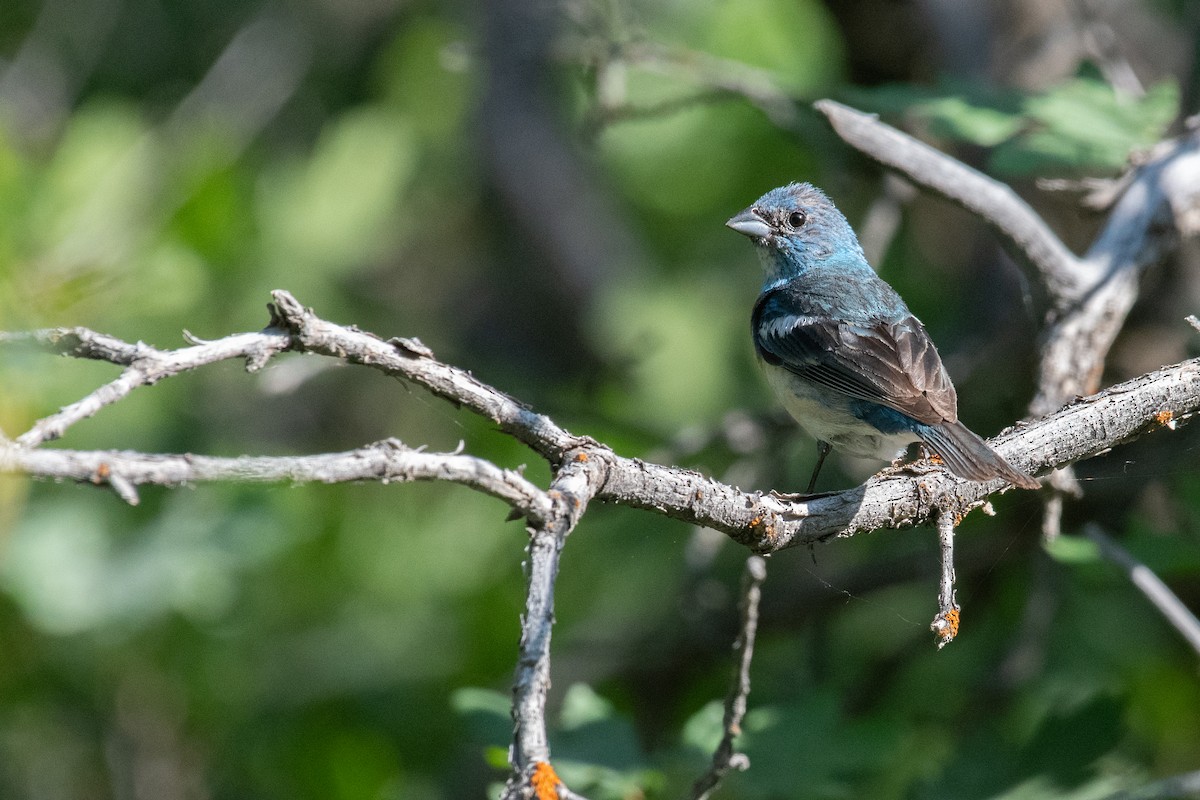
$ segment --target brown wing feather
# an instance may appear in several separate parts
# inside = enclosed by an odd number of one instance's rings
[[[805,313],[809,310],[796,305],[794,296],[772,291],[760,297],[751,320],[757,350],[763,358],[823,386],[854,397],[884,405],[929,425],[957,421],[957,400],[955,391],[933,344],[921,323],[911,314],[898,321],[872,320],[854,323],[821,314]]]
[[[937,424],[957,421],[957,396],[933,343],[919,321],[911,316],[897,322],[878,321],[867,325],[844,324],[839,326],[839,334],[844,347],[838,349],[841,353],[854,355],[854,367],[861,374],[867,377],[878,393],[874,400],[927,424]]]

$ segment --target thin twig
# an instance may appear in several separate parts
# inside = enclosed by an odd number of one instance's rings
[[[695,800],[707,800],[730,770],[745,770],[749,768],[749,761],[745,754],[734,750],[734,739],[741,734],[741,723],[747,709],[747,700],[750,690],[750,670],[758,622],[758,608],[761,597],[761,587],[766,577],[766,560],[759,556],[750,556],[746,561],[742,584],[741,616],[739,631],[733,648],[738,657],[725,703],[723,722],[723,735],[713,755],[709,769],[693,785],[691,797]]]
[[[534,796],[532,790],[538,777],[554,771],[549,768],[550,752],[545,714],[546,698],[550,682],[550,645],[554,614],[554,593],[562,547],[583,514],[595,491],[586,468],[587,459],[577,454],[557,474],[548,492],[554,504],[554,510],[545,524],[530,526],[528,577],[525,612],[522,616],[521,635],[513,692],[514,739],[510,751],[511,773],[502,795],[503,800],[521,800]],[[554,790],[559,797],[566,797],[559,784]]]
[[[73,357],[99,360],[121,365],[130,365],[142,352],[143,345],[134,344],[81,327],[47,329],[25,332],[0,332],[0,345],[32,344],[50,351]]]
[[[1054,491],[1044,501],[1042,525],[1042,536],[1044,541],[1049,542],[1055,540],[1061,535],[1062,527],[1062,518],[1064,503],[1064,497],[1062,492]],[[1055,475],[1060,474],[1056,471]]]
[[[290,336],[278,331],[238,334],[172,351],[161,351],[143,344],[132,345],[82,329],[35,332],[30,339],[65,354],[126,364],[126,368],[119,377],[52,415],[39,420],[15,440],[22,446],[33,447],[61,437],[69,427],[122,399],[136,389],[211,363],[237,358],[246,358],[248,370],[254,371],[264,365],[269,358],[290,346]]]
[[[1200,620],[1182,602],[1179,598],[1151,569],[1137,559],[1103,531],[1099,525],[1091,523],[1084,527],[1083,534],[1098,546],[1101,555],[1124,570],[1135,587],[1139,589],[1196,652],[1200,655]]]
[[[224,457],[146,454],[127,451],[79,451],[63,449],[32,449],[0,441],[0,473],[18,473],[59,480],[65,479],[113,487],[129,503],[136,504],[138,498],[132,487],[144,485],[179,486],[208,482],[293,483],[319,482],[328,484],[370,480],[384,483],[437,480],[457,483],[505,501],[520,515],[538,524],[550,517],[551,505],[549,495],[515,471],[503,469],[486,460],[458,453],[430,453],[408,447],[393,438],[345,452],[298,456],[269,457],[255,456]]]
[[[580,134],[588,141],[594,140],[608,127],[619,123],[652,120],[672,115],[700,106],[733,101],[739,99],[721,90],[709,89],[702,89],[691,94],[661,101],[655,104],[639,105],[624,103],[609,105],[596,105],[587,112],[580,124]]]
[[[960,623],[960,608],[955,598],[954,540],[955,518],[952,512],[942,512],[937,519],[937,528],[939,540],[941,577],[939,586],[938,601],[939,610],[931,624],[931,630],[938,636],[938,649],[942,648],[953,640],[957,635]]]

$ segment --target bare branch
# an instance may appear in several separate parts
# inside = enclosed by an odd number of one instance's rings
[[[49,329],[27,332],[0,332],[0,345],[31,344],[62,355],[105,361],[120,365],[129,365],[141,354],[143,345],[128,343],[115,337],[95,332],[83,327]]]
[[[960,623],[960,608],[956,601],[954,587],[955,580],[954,557],[954,539],[955,519],[953,513],[941,513],[937,519],[937,526],[941,558],[941,576],[938,597],[939,610],[930,627],[938,637],[938,649],[942,648],[957,636]]]
[[[586,473],[596,498],[649,510],[726,533],[755,552],[764,553],[834,537],[933,522],[942,508],[962,516],[1008,486],[1000,480],[982,483],[961,480],[938,468],[915,474],[912,466],[884,470],[862,485],[846,491],[795,502],[776,495],[746,492],[692,471],[622,457],[591,439],[574,435],[463,370],[438,362],[424,346],[413,340],[384,341],[373,335],[322,320],[285,292],[274,293],[283,322],[295,332],[287,347],[340,357],[406,379],[494,421],[556,465],[573,453],[573,467]],[[1046,418],[1014,428],[993,440],[993,445],[1016,467],[1031,474],[1059,468],[1097,454],[1151,430],[1174,427],[1200,409],[1200,360],[1191,360],[1142,376],[1075,403]],[[210,472],[208,478],[187,464],[204,462],[193,456],[142,456],[127,453],[132,468],[115,471],[132,485],[222,479]],[[0,466],[34,475],[92,480],[93,473],[80,468],[60,473],[25,454],[18,461],[10,448]],[[176,472],[167,474],[148,468],[137,459],[167,459]],[[107,459],[119,463],[109,454],[86,454],[92,471]]]
[[[554,592],[561,551],[567,537],[581,518],[596,489],[586,454],[579,452],[557,474],[548,492],[554,504],[554,512],[545,524],[530,526],[529,565],[525,612],[522,617],[521,636],[513,693],[514,740],[510,752],[512,771],[502,796],[503,800],[517,800],[532,797],[540,775],[547,782],[546,774],[555,775],[549,767],[550,753],[545,715],[547,693],[550,683],[550,644],[554,615]],[[556,796],[565,797],[560,782],[554,787]]]
[[[746,561],[742,584],[741,617],[739,632],[733,648],[738,655],[729,692],[726,697],[723,724],[723,735],[714,753],[710,767],[693,785],[691,797],[695,800],[707,800],[717,788],[723,778],[731,769],[744,770],[749,767],[749,761],[745,754],[735,751],[733,744],[734,739],[741,734],[741,723],[747,709],[747,700],[750,690],[750,670],[758,622],[758,608],[761,597],[761,587],[766,578],[766,560],[759,556],[750,556]]]
[[[1183,637],[1196,652],[1200,655],[1200,621],[1182,602],[1174,592],[1148,567],[1142,563],[1105,533],[1099,525],[1092,523],[1084,527],[1084,535],[1098,546],[1101,555],[1124,570],[1132,582]]]
[[[505,501],[522,516],[539,523],[549,518],[552,503],[546,493],[514,471],[502,469],[483,459],[456,453],[426,453],[406,446],[393,438],[354,450],[340,453],[285,457],[244,456],[229,458],[192,455],[153,455],[124,451],[79,451],[60,449],[31,449],[0,440],[0,473],[22,473],[37,477],[72,480],[110,486],[125,500],[136,505],[137,497],[132,487],[142,485],[180,486],[206,482],[308,482],[337,483],[371,480],[385,483],[436,480],[458,483]]]
[[[285,334],[269,330],[258,333],[239,334],[173,351],[161,351],[141,343],[134,345],[78,328],[35,332],[28,338],[57,352],[78,357],[105,360],[127,365],[119,377],[57,413],[39,420],[27,431],[15,439],[19,445],[31,447],[60,438],[71,425],[94,415],[103,408],[124,398],[135,389],[211,363],[236,358],[246,358],[248,370],[257,370],[272,356],[288,348],[291,339]]]

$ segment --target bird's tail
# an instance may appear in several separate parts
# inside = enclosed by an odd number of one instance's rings
[[[1001,477],[1016,486],[1028,489],[1036,489],[1040,486],[1036,480],[1011,466],[982,439],[959,421],[930,426],[923,426],[917,433],[942,459],[954,474],[979,482]]]

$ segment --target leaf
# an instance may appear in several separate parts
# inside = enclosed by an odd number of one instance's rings
[[[610,719],[614,713],[612,705],[587,684],[577,683],[569,687],[564,698],[560,718],[562,726],[567,730],[571,730]]]
[[[743,0],[743,2],[715,4],[710,23],[707,49],[714,54],[773,71],[784,86],[796,93],[809,92],[835,78],[836,67],[842,60],[838,51],[841,44],[834,21],[820,2],[789,0]]]
[[[965,82],[943,81],[934,90],[906,85],[894,85],[850,94],[850,101],[866,109],[885,114],[903,114],[912,126],[924,128],[937,137],[994,149],[987,164],[993,173],[1014,176],[1120,170],[1133,150],[1149,147],[1159,140],[1179,111],[1179,89],[1174,81],[1167,80],[1154,85],[1140,98],[1117,92],[1100,78],[1082,75],[1039,94],[1023,96]]]
[[[976,83],[946,79],[933,88],[904,84],[890,84],[865,91],[857,90],[849,94],[850,104],[882,114],[902,115],[939,138],[962,141],[985,147],[993,147],[1016,135],[1026,123],[1021,107],[1022,98],[1015,93],[998,91]]]
[[[1023,124],[1021,117],[999,109],[975,105],[965,97],[954,96],[934,99],[924,105],[923,111],[930,119],[932,131],[939,136],[965,141],[988,147],[995,146],[1008,139],[1019,131]]]
[[[1099,550],[1095,543],[1079,536],[1059,536],[1044,543],[1044,549],[1053,558],[1060,563],[1077,565],[1082,564],[1094,564],[1101,560]]]
[[[723,735],[724,706],[719,700],[711,700],[685,722],[682,732],[682,740],[684,744],[695,748],[707,754],[712,752],[719,744]]]
[[[464,687],[454,691],[451,695],[450,702],[456,712],[463,715],[474,714],[494,715],[502,717],[507,721],[509,717],[511,699],[502,693],[477,687]]]
[[[1025,102],[1024,113],[1031,126],[1029,132],[1012,140],[994,152],[989,165],[995,172],[1017,175],[1040,174],[1055,172],[1116,171],[1124,165],[1132,151],[1150,146],[1159,140],[1177,113],[1179,101],[1178,86],[1171,80],[1154,85],[1142,98],[1133,98],[1116,92],[1107,84],[1095,79],[1080,78],[1061,85],[1042,95],[1031,97]]]

